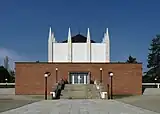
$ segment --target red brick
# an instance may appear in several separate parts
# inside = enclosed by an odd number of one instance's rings
[[[48,93],[51,91],[56,82],[55,72],[56,66],[58,69],[58,80],[62,79],[61,78],[61,77],[65,77],[67,76],[69,71],[90,71],[91,73],[91,79],[94,80],[99,80],[100,78],[100,68],[104,69],[103,70],[103,83],[106,87],[108,82],[110,85],[110,79],[108,75],[109,70],[110,71],[114,73],[113,80],[113,94],[121,94],[138,95],[142,94],[142,64],[137,64],[117,63],[104,63],[106,64],[100,63],[50,63],[32,63],[18,62],[20,63],[16,63],[16,87],[15,85],[16,94],[44,94],[44,72],[48,71],[51,72],[51,76],[48,79]]]

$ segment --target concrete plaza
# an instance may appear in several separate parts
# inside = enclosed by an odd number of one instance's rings
[[[160,114],[155,112],[140,108],[127,104],[118,101],[112,100],[91,100],[88,99],[84,100],[45,100],[41,101],[30,104],[14,109],[0,113],[1,114]]]
[[[140,96],[134,96],[118,99],[117,98],[118,101],[133,105],[139,107],[144,108],[142,109],[146,109],[160,113],[160,95],[144,95]]]
[[[88,99],[84,100],[53,100],[55,101],[51,100],[44,101],[44,96],[26,96],[22,95],[18,96],[14,94],[15,89],[14,88],[6,89],[2,89],[1,87],[0,92],[0,114],[15,114],[19,113],[26,114],[36,114],[41,113],[41,114],[45,113],[54,114],[90,114],[88,113],[97,114],[147,114],[160,114],[160,107],[159,109],[160,103],[160,96],[158,95],[151,95],[133,96],[129,97],[119,98],[115,100],[103,100],[99,99],[91,100]]]

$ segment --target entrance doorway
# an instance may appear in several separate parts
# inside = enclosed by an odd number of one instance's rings
[[[90,77],[88,72],[70,72],[69,75],[69,80],[70,84],[89,84],[90,83],[89,79],[90,81],[89,77]]]

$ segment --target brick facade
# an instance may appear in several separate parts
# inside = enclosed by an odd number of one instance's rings
[[[107,83],[111,84],[108,76],[108,72],[110,72],[110,71],[114,73],[113,80],[113,94],[120,94],[124,95],[125,94],[134,95],[138,95],[142,94],[142,64],[137,64],[117,63],[67,63],[41,63],[21,62],[17,62],[16,65],[16,84],[15,86],[16,94],[28,94],[32,95],[37,94],[44,94],[44,72],[48,71],[51,72],[51,76],[48,79],[48,93],[51,91],[56,82],[56,78],[55,73],[56,75],[56,70],[54,69],[58,68],[58,79],[59,81],[62,77],[66,77],[68,76],[68,72],[74,72],[72,71],[79,72],[91,72],[91,80],[100,80],[100,68],[103,68],[102,75],[103,84],[107,86]]]

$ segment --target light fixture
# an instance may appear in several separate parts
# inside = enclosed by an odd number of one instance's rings
[[[109,72],[109,76],[112,77],[113,76],[113,72]]]
[[[45,78],[49,77],[51,74],[50,72],[45,72],[44,75]]]

